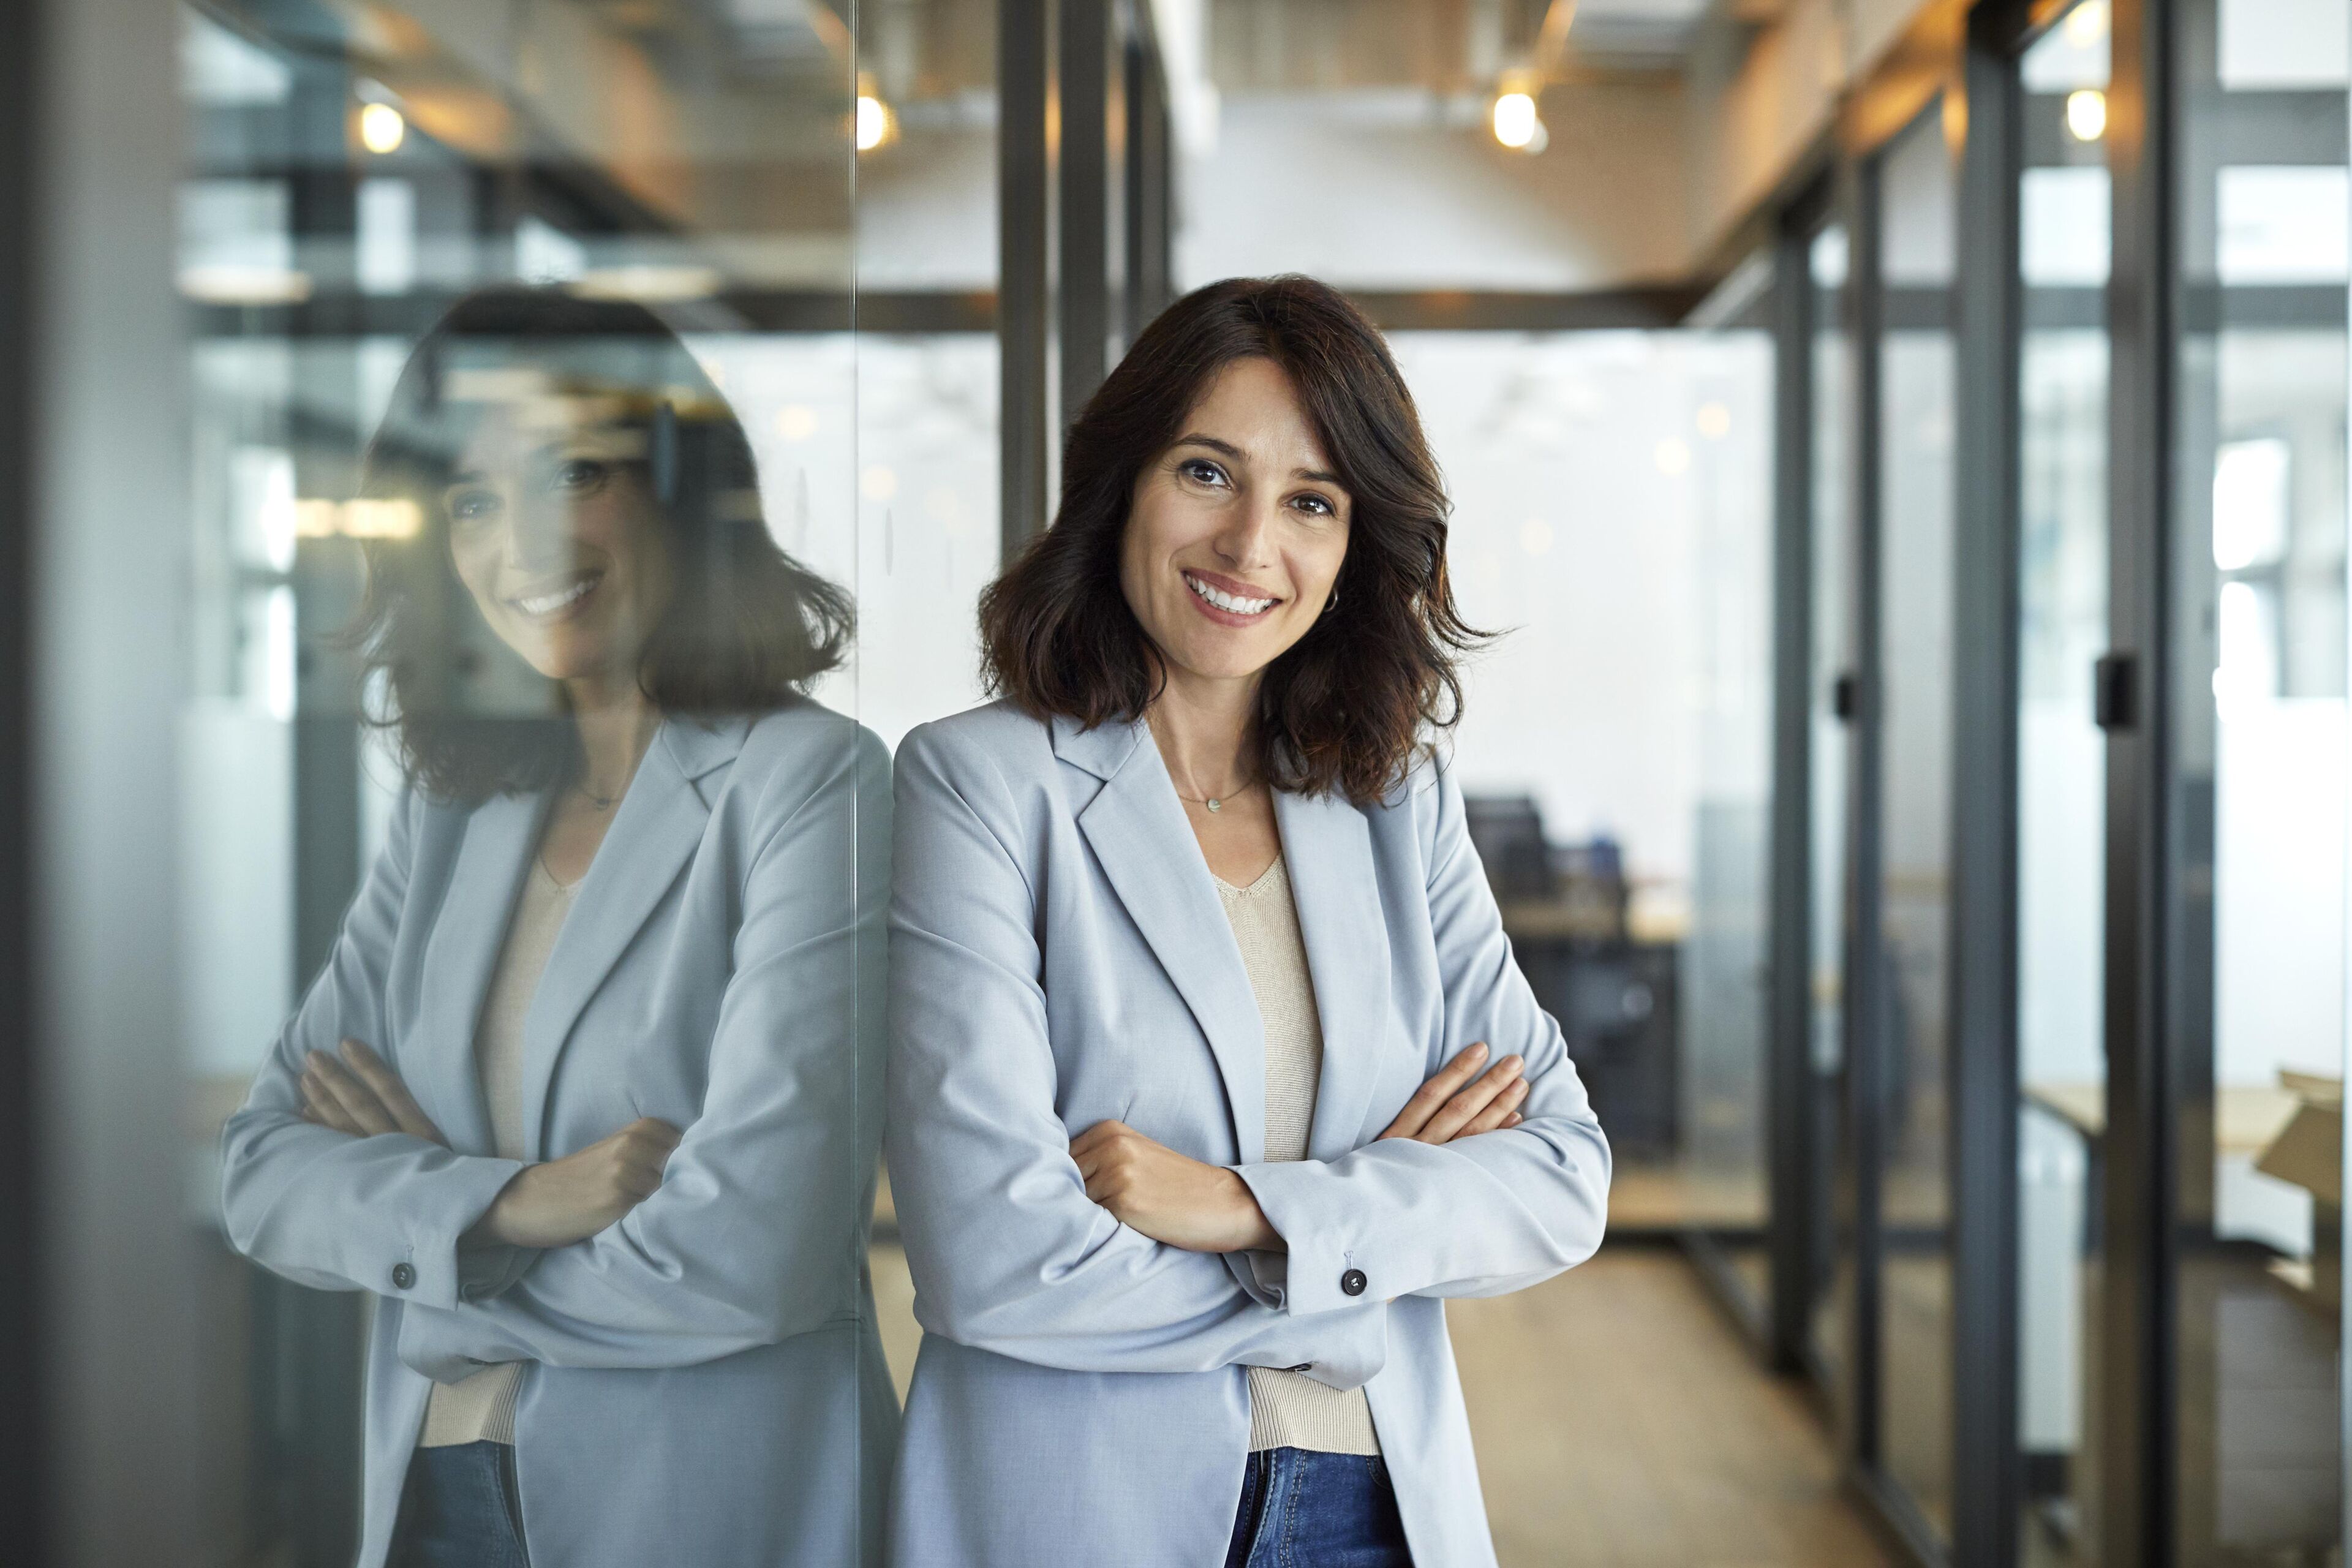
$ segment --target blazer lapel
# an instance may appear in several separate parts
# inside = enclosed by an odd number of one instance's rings
[[[418,1020],[397,1061],[403,1081],[459,1152],[488,1154],[495,1145],[475,1048],[479,1021],[521,886],[541,832],[548,800],[542,795],[496,795],[469,813],[441,910],[427,945],[424,972],[431,980],[421,999]]]
[[[1251,985],[1210,873],[1159,753],[1143,724],[1111,724],[1083,731],[1063,721],[1055,721],[1056,753],[1107,781],[1077,819],[1111,887],[1203,1031],[1225,1089],[1238,1158],[1248,1164],[1263,1161],[1265,1151],[1265,1062],[1263,1027]]]
[[[702,840],[710,810],[698,780],[733,758],[744,732],[740,722],[710,730],[674,718],[666,720],[641,763],[573,900],[525,1018],[522,1100],[526,1147],[532,1158],[545,1158],[545,1114],[549,1088],[563,1050],[584,1008],[678,879]]]
[[[1339,795],[1276,795],[1276,813],[1314,989],[1324,1048],[1307,1155],[1318,1161],[1339,1160],[1360,1143],[1387,1040],[1391,985],[1390,952],[1368,822],[1362,813]]]

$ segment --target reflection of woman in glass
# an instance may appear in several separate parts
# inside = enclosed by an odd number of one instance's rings
[[[1442,1301],[1530,1285],[1587,1258],[1602,1233],[1610,1154],[1560,1038],[1515,967],[1448,763],[1430,744],[1456,706],[1455,651],[1475,638],[1455,615],[1444,570],[1446,502],[1409,395],[1376,331],[1331,289],[1298,279],[1222,283],[1181,300],[1143,334],[1070,430],[1058,521],[986,595],[982,616],[988,674],[1007,700],[913,731],[900,749],[892,935],[889,1169],[923,1326],[893,1510],[893,1556],[900,1565],[1454,1568],[1494,1562]]]
[[[414,353],[367,460],[374,531],[411,534],[372,544],[364,644],[411,781],[331,958],[225,1132],[226,1226],[241,1251],[301,1284],[377,1294],[369,1356],[362,1564],[847,1564],[871,1553],[896,1417],[861,1267],[878,1129],[879,890],[887,879],[887,761],[875,739],[799,690],[839,658],[851,622],[846,597],[784,557],[763,527],[749,443],[719,393],[673,334],[643,309],[511,289],[461,302]]]

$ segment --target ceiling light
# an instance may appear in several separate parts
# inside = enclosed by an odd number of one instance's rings
[[[1509,149],[1532,153],[1540,151],[1549,139],[1538,113],[1534,97],[1527,91],[1514,90],[1501,93],[1495,99],[1491,112],[1492,132],[1499,144]]]
[[[861,152],[872,151],[897,140],[898,123],[895,112],[882,99],[872,93],[861,93],[856,101],[855,127],[856,149]]]
[[[183,296],[205,304],[243,306],[279,306],[299,304],[310,298],[313,280],[306,274],[293,268],[229,264],[191,266],[181,270],[176,280]]]
[[[405,121],[399,110],[385,102],[368,102],[361,108],[358,119],[359,136],[362,144],[369,152],[379,154],[387,154],[398,149],[405,138]]]
[[[567,286],[571,292],[582,298],[662,302],[688,300],[710,297],[720,291],[724,279],[714,268],[690,265],[636,264],[588,269]]]
[[[2097,141],[2104,133],[2106,125],[2107,112],[2104,93],[2097,89],[2080,89],[2068,95],[2065,105],[2065,116],[2068,129],[2076,139],[2086,142]]]

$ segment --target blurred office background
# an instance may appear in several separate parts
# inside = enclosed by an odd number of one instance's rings
[[[1307,270],[1349,290],[1391,334],[1454,490],[1451,571],[1469,618],[1508,634],[1475,664],[1457,762],[1520,964],[1563,1026],[1620,1154],[1609,1247],[1559,1281],[1451,1314],[1505,1563],[2342,1564],[2347,1491],[2341,1240],[2347,925],[2347,6],[2335,0],[31,0],[0,59],[0,1560],[328,1568],[354,1543],[362,1300],[299,1290],[235,1258],[218,1233],[211,1139],[331,939],[398,784],[333,633],[353,609],[359,540],[399,520],[350,502],[358,455],[414,336],[465,289],[520,279],[652,303],[683,329],[753,434],[771,528],[859,601],[857,655],[820,693],[886,738],[976,700],[972,596],[1049,514],[1059,430],[1141,323],[1180,290],[1231,274]],[[914,1343],[886,1195],[873,1258],[897,1373]]]

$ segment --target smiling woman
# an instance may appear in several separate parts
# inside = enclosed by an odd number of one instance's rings
[[[1339,790],[1361,806],[1399,781],[1417,744],[1454,720],[1461,700],[1454,657],[1484,640],[1456,611],[1444,562],[1448,500],[1408,392],[1377,332],[1340,295],[1308,279],[1235,279],[1200,289],[1148,328],[1070,429],[1056,522],[982,596],[982,624],[987,675],[996,691],[1031,712],[1063,714],[1087,725],[1141,718],[1174,669],[1194,658],[1265,676],[1256,698],[1266,780],[1281,789]],[[1244,544],[1246,569],[1213,542],[1257,498],[1275,498],[1265,531]],[[1245,637],[1208,636],[1213,624]]]
[[[368,496],[408,502],[421,521],[407,537],[370,540],[368,600],[353,636],[375,684],[373,721],[395,736],[410,783],[325,967],[223,1132],[223,1217],[242,1252],[303,1286],[372,1292],[362,1568],[470,1568],[535,1561],[604,1568],[671,1561],[718,1568],[872,1562],[896,1415],[861,1264],[879,1138],[877,1030],[889,826],[888,763],[877,738],[799,689],[841,657],[851,618],[847,597],[782,554],[765,528],[751,450],[731,409],[677,336],[643,307],[508,289],[462,301],[415,348],[365,460]]]
[[[677,336],[646,307],[532,288],[478,291],[453,308],[415,347],[364,460],[363,494],[411,502],[425,523],[413,537],[368,542],[368,598],[352,637],[383,685],[377,720],[393,727],[411,773],[436,793],[458,800],[551,784],[581,766],[578,701],[639,689],[664,713],[736,714],[771,710],[841,660],[855,620],[848,595],[784,555],[765,527],[751,447],[731,407]]]
[[[1297,278],[1224,282],[1182,299],[1142,334],[1071,430],[1059,518],[983,597],[984,668],[1003,701],[914,730],[898,753],[891,968],[888,1164],[924,1341],[910,1385],[891,1549],[902,1568],[1393,1567],[1494,1563],[1442,1301],[1528,1286],[1587,1258],[1601,1239],[1611,1156],[1561,1038],[1514,964],[1441,740],[1460,705],[1454,656],[1479,638],[1456,615],[1444,569],[1446,500],[1410,397],[1377,331],[1334,289]]]

